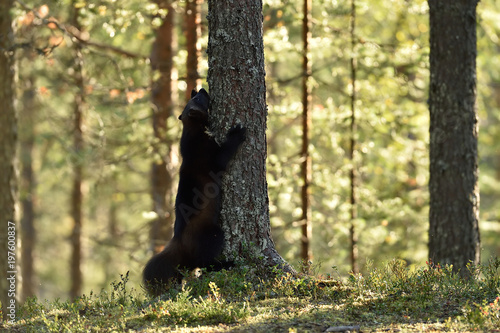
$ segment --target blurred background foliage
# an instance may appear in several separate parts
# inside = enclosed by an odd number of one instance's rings
[[[154,38],[154,30],[166,14],[154,1],[122,0],[73,1],[65,0],[27,0],[17,2],[13,12],[17,31],[18,88],[21,138],[34,134],[33,167],[37,185],[33,193],[21,192],[19,197],[32,196],[35,202],[36,220],[35,277],[39,298],[67,297],[69,286],[69,267],[71,222],[69,208],[73,159],[77,158],[84,166],[83,291],[99,290],[130,269],[131,281],[139,285],[142,267],[151,254],[149,247],[149,226],[155,215],[151,213],[150,166],[163,142],[155,142],[151,122],[150,86],[155,74],[150,68],[149,56]],[[347,2],[332,0],[314,0],[312,10],[313,25],[310,56],[312,64],[312,127],[311,131],[312,181],[312,251],[319,273],[349,272],[349,129],[351,83],[349,61],[353,54],[358,60],[356,113],[358,123],[356,164],[359,172],[357,229],[359,234],[359,256],[361,266],[368,259],[380,264],[396,257],[420,266],[427,258],[428,204],[428,115],[429,47],[428,4],[423,0],[356,1],[356,47],[351,51],[349,30],[350,6]],[[297,265],[300,251],[300,210],[301,78],[301,2],[297,0],[282,1],[264,0],[264,36],[268,99],[268,179],[272,230],[277,249],[290,263]],[[478,50],[477,54],[481,207],[482,259],[500,255],[500,206],[496,204],[500,195],[500,3],[494,0],[482,0],[478,7]],[[72,107],[75,90],[72,46],[79,41],[66,31],[73,5],[79,9],[81,32],[85,105],[83,129],[85,149],[75,154],[72,143]],[[178,42],[175,64],[178,74],[178,95],[185,96],[186,54],[182,19],[185,1],[175,1]],[[206,89],[207,4],[202,5],[202,60],[200,71]],[[174,118],[170,135],[179,138],[180,124]],[[175,112],[179,114],[185,102],[181,96]],[[26,91],[37,92],[31,100]]]

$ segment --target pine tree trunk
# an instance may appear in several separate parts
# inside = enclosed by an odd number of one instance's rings
[[[36,237],[36,233],[34,225],[35,219],[34,203],[35,191],[35,178],[33,168],[33,150],[35,137],[36,107],[35,100],[36,92],[34,75],[30,73],[28,77],[24,79],[24,90],[22,100],[23,104],[20,113],[20,160],[21,164],[20,181],[20,201],[22,213],[21,222],[21,242],[22,260],[21,264],[22,278],[22,295],[21,300],[26,300],[27,298],[35,295],[34,270],[34,261],[33,256]],[[25,62],[32,61],[32,57],[28,57]]]
[[[171,2],[161,4],[161,8],[166,9],[167,14],[162,24],[156,31],[156,36],[151,53],[151,66],[154,76],[159,73],[159,78],[152,84],[153,126],[157,159],[152,165],[151,172],[151,178],[153,209],[158,217],[153,221],[150,232],[151,247],[154,253],[160,252],[173,235],[174,210],[173,206],[172,147],[172,140],[168,138],[167,119],[173,116],[174,100],[174,87],[176,83],[173,79],[174,63],[173,61],[176,41],[175,34],[175,11]]]
[[[259,254],[264,256],[266,265],[280,265],[286,269],[294,271],[282,258],[275,249],[271,234],[265,164],[267,152],[265,131],[267,114],[262,25],[262,2],[258,0],[210,0],[208,17],[209,29],[208,61],[209,65],[208,81],[211,97],[211,122],[213,133],[219,142],[223,141],[229,128],[239,123],[247,128],[247,139],[241,147],[223,180],[223,193],[221,219],[226,239],[224,254],[229,257],[240,256],[248,245]]]
[[[429,257],[435,263],[452,264],[455,270],[459,270],[466,276],[466,265],[470,262],[478,265],[480,256],[480,240],[478,224],[479,206],[477,137],[478,133],[478,123],[475,103],[476,97],[476,12],[477,0],[429,0],[430,14],[430,87],[429,98],[430,120],[430,179],[429,183],[430,203]]]
[[[73,114],[73,150],[72,154],[73,174],[71,198],[71,215],[73,222],[73,228],[70,238],[72,251],[71,255],[70,272],[70,278],[71,282],[69,294],[70,298],[74,299],[81,295],[83,280],[81,268],[82,262],[82,252],[81,237],[83,225],[83,215],[82,210],[83,194],[82,190],[83,176],[83,150],[84,146],[83,135],[83,120],[84,98],[83,66],[83,62],[80,45],[77,42],[74,46],[74,76],[73,78],[75,87],[78,89],[74,97]],[[72,25],[81,30],[78,20],[79,14],[79,9],[73,7]]]
[[[350,242],[350,256],[352,273],[356,274],[359,273],[358,254],[358,233],[356,229],[356,221],[358,216],[357,211],[357,183],[356,150],[357,121],[356,116],[356,89],[357,60],[355,56],[357,40],[356,39],[356,4],[355,0],[351,0],[350,36],[351,42],[351,55],[350,59],[351,79],[352,90],[351,95],[351,102],[350,137],[349,158],[351,165],[349,174],[350,186],[350,215],[351,223],[349,232]]]
[[[29,297],[35,296],[36,290],[34,266],[34,251],[36,239],[35,220],[36,179],[33,167],[33,153],[35,142],[35,131],[37,120],[37,112],[38,107],[37,102],[36,74],[31,68],[34,60],[38,56],[33,48],[23,48],[19,57],[20,68],[19,75],[19,85],[22,90],[21,100],[19,102],[19,154],[20,164],[19,195],[21,211],[20,225],[21,249],[21,275],[22,273],[20,300],[23,302]],[[23,39],[32,37],[33,31],[37,27],[32,23],[24,26],[16,32],[16,36]]]
[[[311,14],[312,0],[304,0],[303,7],[303,25],[302,23],[303,53],[302,68],[303,72],[302,83],[302,105],[303,109],[302,122],[302,137],[301,160],[301,176],[303,184],[301,190],[302,215],[301,216],[301,230],[302,234],[301,241],[301,258],[305,268],[309,266],[309,263],[312,259],[312,253],[310,245],[312,235],[310,194],[311,172],[312,164],[311,157],[309,153],[309,131],[311,127],[311,92],[309,80],[311,73],[311,65],[309,59],[309,42],[311,35],[310,31],[311,25]]]
[[[191,92],[194,88],[198,91],[201,86],[201,82],[198,71],[200,56],[201,58],[201,51],[199,45],[199,40],[201,37],[201,6],[202,0],[186,0],[185,17],[185,32],[187,56],[186,67],[187,71],[186,82],[187,85],[185,98],[187,102],[191,97]]]
[[[0,212],[1,224],[0,237],[0,270],[2,278],[0,280],[0,300],[2,303],[2,312],[4,320],[8,320],[8,308],[10,301],[16,299],[9,296],[10,281],[4,276],[11,276],[7,272],[16,270],[14,262],[14,267],[9,266],[12,264],[8,259],[8,248],[9,242],[8,235],[9,227],[15,223],[15,197],[16,193],[15,154],[17,126],[16,114],[14,106],[15,93],[14,86],[14,59],[12,49],[13,41],[12,23],[9,10],[12,8],[13,0],[0,1],[0,100],[2,104],[2,109],[0,112],[0,162]],[[16,233],[20,231],[17,227]]]

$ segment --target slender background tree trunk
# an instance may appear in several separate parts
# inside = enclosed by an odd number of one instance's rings
[[[82,188],[83,178],[83,151],[84,147],[83,132],[83,116],[85,99],[84,92],[83,65],[83,61],[80,44],[75,42],[74,49],[74,75],[73,80],[77,90],[74,97],[73,116],[73,150],[72,154],[73,168],[73,175],[71,199],[71,216],[73,220],[73,227],[70,239],[72,248],[70,269],[71,284],[70,289],[70,298],[73,299],[81,295],[82,289],[83,279],[81,267],[82,263],[82,246],[81,242],[83,223],[83,214],[82,210],[83,196]],[[80,30],[81,28],[78,21],[79,15],[79,9],[73,6],[72,7],[73,12],[71,22],[73,26]]]
[[[459,0],[455,1],[437,0],[429,0],[430,14],[430,85],[429,98],[430,120],[430,179],[429,183],[430,201],[429,257],[434,263],[451,264],[467,276],[466,265],[470,262],[478,265],[480,257],[480,240],[478,223],[479,209],[478,164],[477,146],[478,124],[475,102],[476,98],[476,12],[477,0]]]
[[[355,153],[356,155],[356,139],[357,131],[356,108],[356,74],[357,70],[356,49],[356,5],[355,0],[351,0],[350,39],[351,37],[351,55],[350,59],[351,77],[351,83],[352,87],[351,98],[350,141],[349,154],[349,158],[351,165],[349,178],[350,180],[350,217],[351,221],[350,230],[350,255],[352,272],[356,274],[359,272],[358,258],[358,237],[356,228],[357,212],[357,171]]]
[[[311,127],[311,90],[309,81],[311,74],[311,65],[309,59],[309,42],[311,35],[310,29],[311,27],[311,14],[312,0],[304,0],[303,5],[303,17],[302,32],[303,46],[302,69],[303,73],[302,82],[302,105],[303,109],[302,122],[302,137],[301,160],[301,176],[302,180],[301,197],[302,208],[301,223],[302,225],[301,230],[302,234],[301,241],[301,258],[305,266],[304,268],[308,267],[311,259],[312,261],[312,253],[310,243],[312,235],[311,206],[311,195],[310,190],[312,161],[309,152],[309,130]]]
[[[34,270],[34,248],[36,239],[34,202],[36,185],[33,167],[33,150],[35,137],[36,107],[36,97],[35,78],[32,73],[23,82],[22,108],[20,112],[20,164],[21,169],[20,180],[20,201],[22,214],[21,221],[21,252],[22,290],[21,301],[35,295]],[[29,55],[25,63],[34,60]]]
[[[174,87],[176,83],[174,79],[174,64],[173,59],[176,45],[175,28],[175,12],[172,1],[158,2],[160,7],[167,10],[167,15],[163,19],[163,23],[156,31],[156,36],[151,53],[151,67],[153,71],[153,77],[158,75],[158,79],[152,83],[153,126],[157,160],[153,162],[151,170],[151,178],[153,209],[158,217],[153,221],[150,232],[151,246],[154,253],[160,252],[173,235],[174,210],[173,205],[173,160],[172,140],[167,136],[167,118],[172,117],[175,103],[174,92]]]
[[[35,71],[31,69],[33,63],[36,59],[37,55],[32,48],[23,48],[22,52],[19,57],[20,69],[27,68],[27,72],[19,71],[19,77],[18,85],[22,92],[18,111],[19,117],[19,154],[20,164],[19,195],[21,211],[20,225],[21,225],[20,235],[21,239],[21,265],[22,285],[20,299],[23,302],[29,297],[35,296],[36,290],[34,264],[34,255],[36,238],[35,219],[36,179],[33,164],[33,155],[36,133],[36,125],[39,118],[37,111],[41,107],[37,102],[37,89],[36,85],[37,75]],[[32,22],[29,24],[24,24],[16,32],[16,37],[20,39],[33,38],[33,34],[36,30],[35,26]]]
[[[2,229],[0,231],[0,273],[1,277],[0,282],[0,300],[2,304],[2,312],[4,320],[8,319],[7,314],[8,314],[7,307],[12,298],[9,295],[10,282],[6,277],[7,272],[17,270],[8,259],[8,227],[15,223],[15,199],[16,191],[15,156],[17,136],[17,123],[16,114],[14,106],[15,92],[14,87],[14,58],[12,49],[13,43],[12,20],[11,22],[10,11],[14,2],[10,0],[0,1],[0,100],[2,104],[2,109],[0,112],[0,162],[0,224]],[[16,228],[16,232],[20,232],[19,228]]]
[[[199,40],[201,37],[201,8],[202,0],[186,0],[185,15],[185,31],[187,55],[187,64],[186,62],[187,72],[186,83],[187,85],[185,99],[188,100],[191,98],[191,91],[194,89],[199,90],[201,86],[201,82],[198,71],[201,54]]]
[[[213,132],[217,140],[222,141],[230,127],[240,124],[247,128],[247,139],[240,149],[223,180],[223,195],[221,217],[222,226],[226,235],[225,255],[232,257],[241,255],[245,249],[245,245],[249,246],[259,254],[264,256],[266,265],[280,265],[291,270],[275,249],[271,234],[265,164],[267,152],[265,131],[267,115],[262,23],[262,2],[258,0],[210,0],[208,17],[209,29],[208,61],[209,65],[208,81],[212,101],[211,122]]]

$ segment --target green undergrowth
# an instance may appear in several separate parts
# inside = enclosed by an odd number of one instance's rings
[[[359,325],[362,332],[441,331],[500,331],[500,260],[496,258],[483,265],[469,267],[465,279],[450,268],[427,263],[424,267],[408,267],[403,260],[392,260],[381,269],[366,265],[365,274],[351,275],[344,280],[337,274],[322,276],[312,274],[288,275],[277,269],[267,270],[256,263],[237,266],[229,271],[205,272],[199,277],[187,277],[182,285],[174,286],[159,298],[148,298],[142,290],[135,290],[127,288],[128,274],[124,275],[107,290],[82,296],[74,302],[28,300],[18,310],[15,324],[2,323],[0,327],[3,331],[18,332],[203,332],[324,332],[330,327],[351,326],[351,330]]]

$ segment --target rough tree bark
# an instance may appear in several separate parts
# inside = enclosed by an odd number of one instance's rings
[[[222,226],[225,232],[226,242],[224,254],[229,257],[239,256],[245,251],[245,244],[264,257],[264,263],[268,265],[279,265],[288,270],[294,271],[276,251],[271,235],[265,161],[267,153],[266,140],[266,118],[267,114],[262,25],[262,2],[258,0],[210,0],[208,16],[209,30],[208,61],[209,65],[208,80],[211,97],[211,126],[216,139],[222,141],[229,128],[239,123],[247,128],[247,139],[241,147],[223,180],[223,193],[221,217]]]
[[[430,14],[430,85],[429,98],[430,120],[430,178],[429,182],[430,202],[429,257],[435,263],[452,264],[455,271],[459,270],[467,277],[466,265],[470,262],[478,265],[480,256],[480,240],[478,223],[479,215],[478,163],[477,146],[478,124],[475,101],[476,97],[476,12],[477,0],[429,0]]]
[[[8,259],[8,247],[9,243],[8,234],[9,227],[14,223],[15,211],[16,179],[15,166],[15,150],[17,138],[17,122],[14,104],[15,95],[14,82],[14,58],[12,47],[14,43],[13,39],[12,24],[10,13],[13,4],[12,0],[0,1],[0,100],[2,104],[2,109],[0,112],[0,162],[0,213],[0,223],[1,227],[0,234],[0,269],[2,278],[0,280],[0,300],[2,304],[2,309],[3,319],[7,321],[8,307],[11,298],[9,294],[10,283],[5,276],[9,271],[15,271],[15,262],[11,268],[11,263]]]
[[[159,253],[172,237],[173,233],[174,210],[173,205],[173,189],[172,140],[168,138],[167,119],[173,116],[173,109],[175,104],[174,93],[175,80],[173,78],[174,64],[173,60],[176,42],[175,33],[175,12],[172,1],[156,1],[160,8],[167,10],[167,14],[163,19],[162,25],[156,31],[156,37],[152,49],[150,58],[153,77],[158,75],[158,79],[152,83],[152,94],[153,114],[152,119],[155,142],[155,148],[157,160],[152,163],[151,172],[151,190],[153,202],[153,209],[158,217],[152,222],[150,233],[151,247],[154,253]]]

